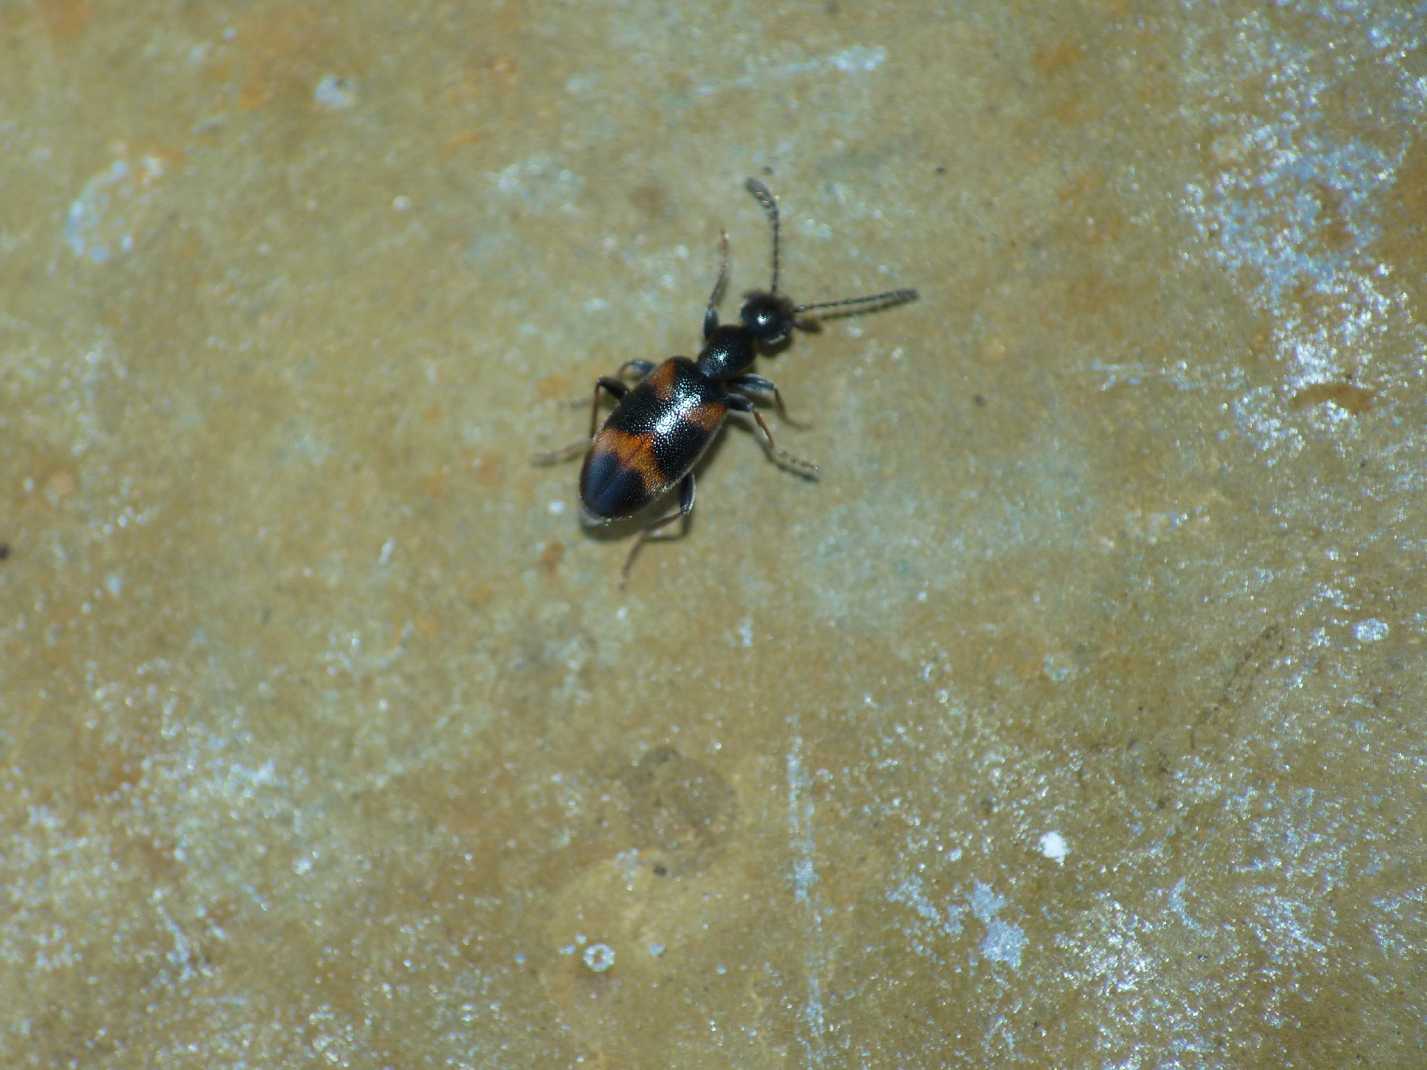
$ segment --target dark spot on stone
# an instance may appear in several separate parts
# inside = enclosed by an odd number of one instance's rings
[[[656,220],[669,217],[669,201],[665,188],[653,182],[646,182],[632,188],[629,192],[629,199],[640,213],[647,219]]]
[[[675,748],[667,746],[651,750],[618,778],[627,792],[629,832],[634,846],[652,856],[655,874],[677,877],[697,872],[711,864],[736,821],[736,796],[730,785],[716,772],[699,762],[683,757]]]
[[[1297,391],[1290,400],[1290,407],[1297,411],[1327,402],[1353,415],[1361,415],[1372,410],[1376,402],[1376,396],[1374,392],[1349,383],[1329,383],[1311,384]]]

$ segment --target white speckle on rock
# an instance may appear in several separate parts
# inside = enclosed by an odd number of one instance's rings
[[[357,103],[357,86],[354,80],[335,75],[329,74],[323,76],[318,82],[314,90],[313,99],[316,106],[329,110],[347,110]]]
[[[1043,671],[1047,678],[1056,683],[1064,682],[1074,676],[1074,667],[1069,658],[1063,655],[1052,653],[1046,655],[1043,660]]]
[[[1387,623],[1375,618],[1369,618],[1357,622],[1353,627],[1354,637],[1361,642],[1374,642],[1382,640],[1388,636],[1390,629]]]
[[[996,915],[1005,905],[1006,901],[987,884],[976,882],[969,898],[973,915],[985,925],[987,930],[980,949],[983,956],[990,961],[1006,963],[1013,968],[1019,968],[1021,953],[1027,941],[1024,931],[1018,926],[997,919]]]
[[[595,943],[588,946],[583,952],[582,959],[586,967],[593,972],[602,973],[611,969],[615,961],[615,951],[609,945],[602,943]]]
[[[102,264],[121,254],[128,254],[135,248],[136,236],[153,217],[152,205],[167,170],[165,160],[158,155],[148,154],[137,158],[132,165],[123,154],[91,178],[68,208],[64,228],[64,240],[74,254],[95,264]]]
[[[1060,832],[1051,830],[1040,836],[1039,845],[1042,854],[1046,857],[1053,860],[1062,866],[1069,851],[1068,843]]]
[[[834,68],[843,72],[872,71],[880,67],[887,57],[886,49],[879,47],[854,46],[827,57],[829,64]]]

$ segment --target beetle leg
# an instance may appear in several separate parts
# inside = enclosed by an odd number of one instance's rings
[[[630,360],[623,363],[616,372],[616,376],[622,379],[626,377],[626,373],[632,370],[641,379],[655,368],[654,362],[643,360]]]
[[[536,465],[548,465],[570,460],[586,451],[594,437],[598,418],[600,389],[604,389],[617,400],[622,399],[629,390],[628,385],[613,377],[600,377],[595,383],[591,411],[591,421],[589,435],[584,439],[555,450],[535,454],[532,459]],[[632,361],[621,367],[621,371],[629,365],[649,363],[641,361]]]
[[[602,388],[618,401],[628,393],[629,387],[617,378],[604,376],[597,380],[594,389],[591,410],[591,416],[589,437],[593,439],[597,426],[599,407],[599,393]]]
[[[679,484],[679,504],[678,509],[657,520],[643,529],[627,557],[621,573],[621,588],[627,581],[636,555],[646,541],[653,539],[664,539],[681,537],[687,529],[687,523],[682,525],[677,533],[654,534],[659,529],[688,516],[692,510],[695,498],[695,483],[693,473],[689,472]]]
[[[532,456],[532,463],[538,466],[546,466],[571,460],[581,455],[590,448],[590,439],[582,439],[555,450],[539,452]]]
[[[615,374],[614,378],[623,379],[630,377],[629,373],[634,372],[634,378],[643,379],[655,366],[654,362],[643,360],[630,360],[620,365]],[[563,404],[567,404],[571,407],[579,407],[584,405],[584,397],[580,396],[567,399]]]
[[[810,478],[816,478],[820,466],[800,458],[777,447],[772,435],[757,408],[749,398],[731,391],[726,394],[724,399],[731,410],[751,414],[766,438],[768,451],[773,460],[781,466]]]
[[[728,380],[728,385],[737,389],[754,391],[766,395],[771,394],[781,418],[791,426],[801,428],[809,425],[801,421],[795,420],[788,415],[780,392],[773,382],[760,376],[751,374],[744,374]]]
[[[703,327],[703,337],[707,340],[718,325],[717,307],[721,300],[726,287],[729,261],[729,243],[727,233],[721,231],[720,248],[720,265],[718,277],[707,304]]]

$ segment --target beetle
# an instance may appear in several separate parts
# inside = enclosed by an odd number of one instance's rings
[[[620,582],[626,581],[638,550],[659,531],[690,516],[695,500],[694,467],[715,438],[730,411],[751,415],[766,439],[766,447],[774,462],[811,478],[818,467],[778,448],[752,397],[772,398],[781,415],[787,419],[781,394],[772,381],[749,372],[757,356],[786,348],[794,330],[817,331],[817,321],[799,317],[818,310],[835,310],[833,316],[857,315],[912,301],[919,297],[915,289],[897,289],[861,297],[799,305],[779,291],[780,221],[776,199],[763,183],[750,177],[744,184],[766,214],[772,231],[772,272],[768,290],[747,292],[736,323],[720,325],[717,310],[727,283],[729,258],[728,234],[721,235],[719,273],[704,314],[702,350],[696,360],[677,355],[657,364],[644,360],[628,360],[611,376],[601,376],[594,385],[589,437],[567,448],[536,456],[536,463],[551,463],[585,453],[579,481],[582,522],[591,528],[634,516],[677,485],[678,507],[644,527],[624,563]],[[596,433],[601,391],[616,399],[617,405]]]

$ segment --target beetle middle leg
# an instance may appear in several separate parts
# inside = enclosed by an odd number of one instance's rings
[[[641,379],[654,369],[655,362],[639,359],[625,361],[615,372],[614,378],[621,380],[629,378]],[[583,396],[569,398],[562,404],[567,404],[572,407],[579,407],[585,403]]]
[[[776,446],[773,436],[753,402],[745,396],[730,391],[723,399],[731,410],[752,415],[767,440],[767,448],[771,456],[780,466],[814,479],[819,471],[819,465],[798,457]],[[773,385],[763,380],[769,387]]]
[[[808,426],[805,422],[793,419],[787,412],[780,392],[772,381],[754,374],[743,374],[728,380],[728,385],[741,390],[750,391],[772,396],[780,417],[791,426],[801,428]]]
[[[679,505],[677,509],[644,528],[628,554],[621,573],[621,587],[627,582],[635,557],[645,542],[654,539],[680,538],[688,527],[686,521],[676,533],[654,534],[659,529],[688,516],[692,510],[695,498],[695,484],[694,475],[690,471],[679,484]]]
[[[626,378],[628,373],[632,370],[637,377],[642,378],[654,369],[656,363],[646,360],[637,359],[624,362],[616,371],[616,377],[620,379]]]

